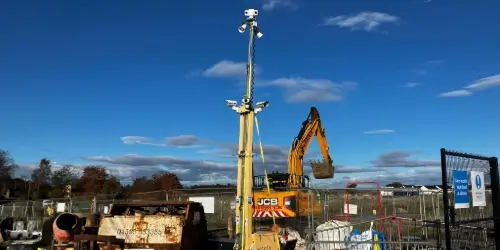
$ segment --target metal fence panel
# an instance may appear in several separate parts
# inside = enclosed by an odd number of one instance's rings
[[[499,216],[500,205],[498,171],[498,159],[495,157],[487,157],[471,154],[461,153],[444,149],[441,149],[441,163],[443,192],[443,202],[446,242],[446,249],[496,249],[497,242],[500,245],[500,237],[495,237],[495,229],[499,229],[500,225]],[[455,208],[453,186],[453,171],[464,171],[468,172],[473,171],[483,172],[485,177],[491,179],[491,193],[487,194],[487,200],[486,207],[481,207]]]

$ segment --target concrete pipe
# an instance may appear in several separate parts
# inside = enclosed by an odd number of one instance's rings
[[[81,232],[81,227],[80,219],[77,215],[69,213],[61,213],[54,221],[52,227],[53,229],[54,239],[61,242],[69,242],[73,240],[73,236]]]

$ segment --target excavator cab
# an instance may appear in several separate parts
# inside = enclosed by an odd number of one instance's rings
[[[267,178],[269,182],[269,187],[276,190],[290,188],[289,181],[291,174],[287,173],[277,172],[272,172],[267,175]],[[254,188],[267,188],[266,180],[266,176],[264,175],[260,175],[258,176],[254,176]],[[309,187],[309,176],[305,175],[299,175],[301,176],[297,176],[300,182],[300,187],[303,188]]]

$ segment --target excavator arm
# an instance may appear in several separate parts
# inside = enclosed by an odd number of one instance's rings
[[[322,125],[319,113],[315,107],[311,107],[308,117],[302,124],[301,130],[293,142],[289,153],[288,160],[289,186],[297,188],[302,187],[304,182],[303,169],[303,158],[311,143],[313,136],[316,136],[323,159],[322,161],[311,161],[311,166],[315,179],[322,179],[333,178],[334,174],[334,170],[333,161],[330,157],[328,143],[325,134],[325,130]]]

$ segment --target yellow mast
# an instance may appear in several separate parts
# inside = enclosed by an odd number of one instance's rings
[[[230,107],[240,115],[239,143],[238,152],[238,164],[236,206],[236,240],[235,249],[240,250],[246,250],[251,249],[253,245],[252,228],[253,210],[252,206],[253,198],[253,124],[256,114],[269,105],[269,102],[257,102],[254,107],[253,96],[254,51],[255,47],[254,40],[255,37],[262,37],[257,25],[256,17],[258,16],[258,10],[253,9],[249,9],[245,11],[246,19],[239,28],[239,32],[243,34],[248,27],[250,34],[248,48],[247,81],[246,92],[242,99],[242,104],[238,107],[236,101],[226,100],[226,105]]]

